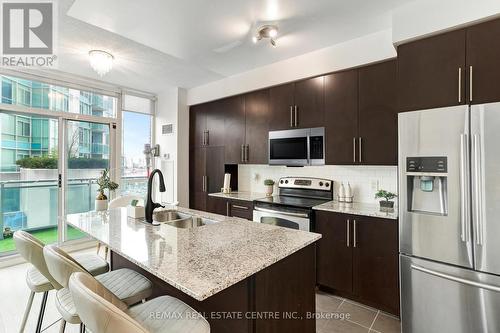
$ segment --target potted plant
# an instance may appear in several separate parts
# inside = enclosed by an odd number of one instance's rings
[[[95,200],[95,211],[102,211],[107,210],[108,206],[108,199],[104,192],[107,188],[110,192],[116,190],[119,186],[118,184],[112,181],[109,176],[109,169],[104,169],[101,174],[101,175],[97,180],[97,185],[99,186],[98,190],[98,194]]]
[[[397,197],[397,195],[396,194],[385,190],[380,189],[375,195],[375,199],[385,199],[379,201],[381,210],[390,210],[394,209],[394,201],[391,200]]]
[[[265,179],[264,182],[264,184],[266,188],[266,196],[272,196],[273,192],[273,188],[274,188],[275,181],[271,179]]]

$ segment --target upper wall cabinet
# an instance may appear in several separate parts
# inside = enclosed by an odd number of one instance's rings
[[[303,128],[324,126],[324,77],[317,77],[300,81],[271,88],[269,92],[270,99],[269,130],[278,130],[294,128]]]
[[[476,104],[500,101],[500,90],[497,85],[500,80],[500,20],[496,20],[487,22],[473,26],[467,29],[467,76],[469,83],[467,94],[469,103]]]
[[[192,106],[190,109],[190,147],[192,148],[205,146],[206,136],[206,110],[208,109],[209,103]]]
[[[466,103],[466,89],[465,85],[466,67],[466,30],[463,29],[398,46],[398,73],[399,111],[408,111],[464,104]]]
[[[357,153],[355,145],[358,135],[358,70],[349,70],[335,73],[325,76],[325,114],[326,136],[326,163],[333,165],[348,165],[355,164],[357,160]]]
[[[243,147],[243,155],[244,163],[255,164],[268,164],[268,142],[269,120],[269,89],[265,89],[245,94],[245,116],[246,120],[245,129],[245,133],[240,133],[240,135],[244,135],[246,144]]]
[[[359,91],[358,128],[359,134],[358,143],[358,162],[363,164],[372,165],[397,165],[397,130],[398,126],[397,121],[397,89],[396,85],[397,77],[397,67],[396,60],[391,60],[377,64],[363,67],[359,69]]]
[[[224,139],[225,155],[224,162],[227,164],[237,164],[243,162],[242,148],[245,143],[245,114],[244,97],[240,95],[221,100],[221,108],[225,110],[224,131]]]

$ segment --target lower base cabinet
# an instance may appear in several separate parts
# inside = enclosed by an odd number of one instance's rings
[[[316,211],[315,231],[322,234],[322,239],[318,242],[317,251],[317,282],[320,288],[399,316],[399,297],[398,224],[396,220],[352,215],[320,211]]]
[[[239,200],[208,196],[207,199],[207,211],[213,213],[222,215],[242,218],[252,220],[253,216],[253,202],[249,201],[245,201]]]

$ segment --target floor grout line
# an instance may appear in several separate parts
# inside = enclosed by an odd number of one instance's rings
[[[375,316],[369,329],[370,330],[372,330],[373,326],[374,326],[375,322],[378,317],[380,313],[380,310],[378,310],[376,315]]]

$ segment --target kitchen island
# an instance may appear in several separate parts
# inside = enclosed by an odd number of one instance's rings
[[[183,229],[164,224],[156,226],[128,217],[125,207],[102,212],[92,212],[67,215],[66,222],[107,246],[111,251],[111,270],[126,267],[136,270],[150,279],[154,286],[153,297],[166,294],[179,298],[204,315],[210,323],[212,332],[315,332],[315,291],[316,279],[315,256],[315,243],[322,235],[252,222],[241,219],[182,208],[178,208],[178,212],[216,222],[197,227]]]

